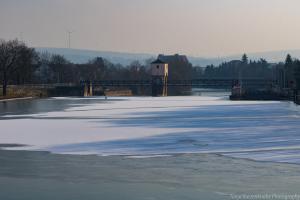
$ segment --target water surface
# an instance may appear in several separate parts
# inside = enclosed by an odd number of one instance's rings
[[[51,200],[55,199],[60,200],[70,199],[75,200],[93,200],[104,199],[108,200],[119,199],[159,199],[163,200],[168,199],[205,199],[209,200],[232,199],[232,195],[275,194],[279,195],[290,194],[298,194],[300,187],[300,167],[296,165],[264,163],[228,158],[216,155],[203,154],[199,155],[184,154],[167,157],[146,158],[142,159],[118,156],[101,157],[97,156],[87,156],[55,155],[44,152],[0,151],[0,199],[11,200]]]
[[[239,195],[295,195],[300,191],[300,166],[286,163],[300,163],[300,125],[299,108],[288,102],[231,102],[223,96],[211,95],[215,97],[122,98],[110,98],[106,101],[103,97],[89,98],[57,98],[17,101],[0,103],[0,148],[7,148],[11,151],[0,150],[0,199],[11,200],[22,200],[85,199],[89,200],[110,199],[231,199]]]

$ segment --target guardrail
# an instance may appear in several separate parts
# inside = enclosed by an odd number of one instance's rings
[[[232,86],[238,83],[239,81],[235,79],[193,79],[191,80],[168,80],[167,83],[168,86],[220,86]],[[149,86],[153,85],[153,84],[152,80],[102,80],[100,81],[81,81],[81,84],[91,84],[95,86]],[[276,84],[278,82],[274,80],[258,79],[245,79],[241,81],[244,85],[261,86]],[[157,84],[164,84],[162,83],[154,83]]]
[[[65,87],[72,87],[81,86],[87,84],[91,84],[95,86],[110,86],[114,87],[131,86],[149,86],[153,85],[152,80],[116,80],[84,81],[84,80],[79,83],[67,83],[45,84],[35,84],[13,85],[9,85],[9,87],[16,87],[43,88],[48,89],[46,88]],[[195,86],[230,86],[230,87],[240,82],[236,79],[207,79],[178,80],[168,80],[167,85],[170,86],[187,86],[191,87]],[[278,82],[276,80],[256,79],[243,79],[241,83],[245,86],[249,85],[250,86],[269,86]],[[163,83],[158,83],[161,84]]]

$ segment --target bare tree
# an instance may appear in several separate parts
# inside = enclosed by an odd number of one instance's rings
[[[22,42],[20,42],[17,40],[12,40],[8,41],[0,40],[0,71],[2,75],[3,97],[7,95],[7,90],[8,82],[17,71],[22,65],[23,61],[20,61],[20,58],[22,58],[23,53],[30,49]],[[32,59],[27,56],[26,57],[28,59]]]

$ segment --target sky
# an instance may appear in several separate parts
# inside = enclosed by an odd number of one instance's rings
[[[72,31],[71,38],[71,48],[110,51],[139,53],[170,54],[179,53],[193,56],[214,57],[246,53],[282,50],[300,49],[300,0],[294,0],[0,0],[0,38],[8,40],[18,38],[26,42],[29,46],[38,47],[68,47],[68,36],[67,31]]]

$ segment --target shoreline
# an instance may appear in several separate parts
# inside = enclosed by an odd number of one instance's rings
[[[27,100],[37,98],[35,97],[11,97],[13,98],[7,97],[9,98],[2,98],[4,99],[0,98],[0,102],[14,101],[21,100]]]

